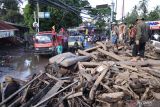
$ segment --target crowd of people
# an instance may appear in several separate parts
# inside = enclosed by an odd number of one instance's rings
[[[149,37],[149,29],[148,25],[144,22],[144,18],[140,17],[137,17],[137,20],[131,25],[129,25],[129,29],[126,24],[127,23],[122,23],[122,22],[117,25],[116,23],[112,23],[112,25],[111,40],[114,45],[114,49],[117,49],[118,51],[118,45],[119,43],[123,43],[127,44],[128,43],[132,48],[132,53],[133,59],[132,57],[131,61],[135,62],[140,59],[142,61],[144,61],[145,46],[147,41]]]

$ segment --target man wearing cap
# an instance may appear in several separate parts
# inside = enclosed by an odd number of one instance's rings
[[[136,21],[137,21],[137,28],[136,26],[137,32],[135,40],[135,43],[133,47],[132,53],[133,59],[130,61],[136,61],[139,59],[137,58],[138,52],[141,59],[141,61],[145,60],[142,58],[144,58],[145,46],[148,39],[148,26],[145,24],[144,19],[145,18],[139,17],[138,17]]]

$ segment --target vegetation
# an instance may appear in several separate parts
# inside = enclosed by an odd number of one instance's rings
[[[1,16],[0,14],[0,20],[4,20],[9,22],[21,24],[20,23],[22,24],[23,22],[23,16],[20,12],[19,7],[19,3],[21,3],[17,0],[1,0],[0,3],[0,12]]]
[[[62,5],[62,6],[67,5],[67,9],[66,10],[50,4],[40,4],[40,11],[43,12],[50,12],[50,18],[48,19],[40,19],[40,31],[49,30],[51,29],[53,25],[55,25],[57,30],[58,30],[62,27],[67,28],[77,26],[82,22],[82,18],[80,16],[80,8],[85,6],[89,6],[89,2],[86,0],[55,0],[57,4],[58,3]],[[34,23],[33,16],[34,11],[36,11],[36,4],[30,0],[29,4],[26,5],[24,9],[24,12],[25,24],[29,26],[31,30],[33,30],[32,25],[33,21]],[[75,9],[76,10],[72,10],[68,8],[70,7]]]
[[[101,29],[105,29],[105,27],[106,27],[108,23],[107,23],[109,20],[111,11],[110,7],[105,7],[107,8],[94,8],[89,11],[89,13],[91,16],[95,16],[93,18],[96,20],[95,24],[97,28]]]
[[[148,1],[150,0],[141,0],[139,3],[138,7],[136,6],[135,6],[130,14],[129,12],[125,19],[125,22],[129,24],[130,24],[134,23],[137,17],[139,16],[143,17],[146,21],[153,21],[160,20],[160,6],[158,6],[153,10],[149,12],[148,11],[148,7],[147,9],[148,5]]]

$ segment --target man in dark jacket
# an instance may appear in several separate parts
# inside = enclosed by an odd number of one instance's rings
[[[133,58],[131,61],[137,61],[138,57],[137,59],[138,52],[141,59],[141,61],[144,61],[143,57],[144,59],[145,46],[148,39],[148,27],[146,23],[145,25],[144,18],[140,17],[138,17],[136,21],[137,21],[137,28],[136,26],[137,32],[134,45],[133,48],[132,54]]]

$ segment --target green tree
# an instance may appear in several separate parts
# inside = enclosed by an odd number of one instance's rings
[[[1,14],[0,19],[3,20],[8,21],[14,23],[22,23],[23,21],[23,16],[20,14],[18,4],[19,6],[19,4],[18,0],[1,0],[0,3],[1,9],[0,7],[0,12]]]
[[[155,9],[148,14],[147,20],[152,21],[159,20],[160,18],[160,8],[157,6]]]
[[[138,3],[141,4],[139,6],[139,10],[142,11],[142,14],[140,15],[146,19],[147,18],[148,8],[147,10],[148,4],[148,0],[142,0]]]
[[[32,7],[35,7],[31,4],[27,4],[23,10],[24,14],[23,17],[24,15],[24,19],[25,25],[27,25],[29,27],[31,32],[33,32],[34,31],[32,26],[34,21],[34,17],[33,19],[34,15],[34,10],[36,10]]]
[[[131,24],[135,23],[137,16],[138,18],[138,13],[137,6],[134,6],[134,7],[131,13],[128,13],[125,19],[125,21],[127,24]]]
[[[89,11],[89,14],[96,20],[96,24],[95,22],[97,28],[101,29],[105,29],[105,28],[107,25],[107,23],[106,23],[109,19],[111,10],[110,7],[106,7],[108,8],[99,8],[101,9],[94,8]]]
[[[51,30],[52,26],[55,25],[57,30],[58,30],[62,27],[67,28],[77,26],[82,22],[82,17],[81,19],[80,14],[81,8],[89,5],[89,2],[86,0],[53,0],[53,2],[55,2],[61,5],[62,6],[67,8],[68,9],[63,9],[56,6],[50,5],[52,4],[47,4],[47,2],[46,2],[43,4],[39,3],[40,5],[40,11],[43,12],[50,12],[50,18],[48,19],[40,19],[40,31],[49,30]],[[35,10],[35,8],[32,8],[37,6],[30,6],[35,4],[33,3],[35,2],[30,1],[28,5],[27,4],[24,10],[25,23],[32,29],[33,17],[33,13]]]

